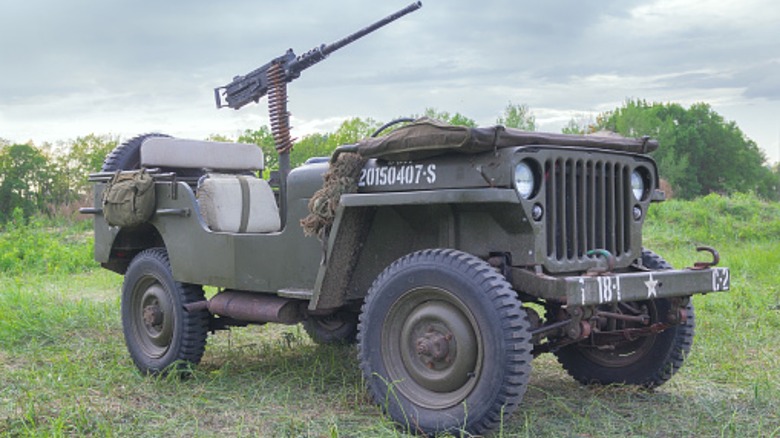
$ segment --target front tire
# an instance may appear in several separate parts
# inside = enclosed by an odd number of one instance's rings
[[[589,338],[576,344],[565,346],[556,352],[557,359],[572,377],[583,384],[630,384],[649,388],[660,386],[671,378],[682,366],[692,347],[695,324],[694,306],[689,302],[684,308],[684,322],[670,327],[661,332],[617,342],[611,345],[601,344],[595,333]],[[665,322],[674,305],[670,299],[656,299],[631,303],[631,308],[642,309],[651,317],[648,325]],[[651,270],[661,270],[672,269],[672,266],[661,257],[646,249],[642,254],[643,265]],[[618,329],[629,329],[635,326],[640,327],[635,323],[619,322]]]
[[[151,374],[166,373],[174,364],[199,363],[205,348],[209,318],[209,314],[206,310],[187,312],[183,305],[204,299],[203,288],[197,285],[189,285],[178,282],[173,278],[167,253],[164,248],[153,248],[140,252],[131,262],[126,273],[122,288],[121,308],[123,329],[126,344],[132,360],[142,373]]]
[[[521,401],[530,375],[531,350],[529,322],[516,294],[504,278],[483,260],[456,250],[439,249],[415,252],[396,261],[377,278],[368,293],[360,319],[358,339],[360,365],[372,398],[395,421],[411,431],[432,434],[440,432],[462,430],[472,434],[480,434],[497,426],[504,415],[511,414]]]

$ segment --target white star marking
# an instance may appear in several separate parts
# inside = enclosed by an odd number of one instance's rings
[[[647,298],[656,297],[657,297],[657,290],[656,288],[658,284],[658,281],[653,279],[652,274],[651,272],[650,275],[650,280],[644,282],[648,289],[648,291]]]

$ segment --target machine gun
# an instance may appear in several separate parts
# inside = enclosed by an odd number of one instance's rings
[[[229,107],[237,110],[252,102],[257,102],[267,94],[271,129],[279,159],[279,190],[281,221],[285,225],[287,210],[286,200],[287,186],[287,176],[290,170],[290,160],[289,153],[293,146],[293,140],[290,135],[289,116],[287,109],[287,84],[300,76],[301,72],[326,58],[329,54],[403,16],[420,8],[423,4],[418,1],[354,33],[331,44],[322,44],[297,57],[291,48],[283,55],[276,58],[257,69],[243,76],[237,76],[227,85],[214,89],[217,108]]]
[[[299,77],[302,71],[325,59],[329,54],[382,27],[421,7],[422,3],[418,1],[354,33],[331,44],[322,44],[297,57],[291,48],[285,54],[276,58],[257,69],[243,76],[236,76],[232,82],[222,87],[215,88],[215,97],[217,108],[229,107],[237,110],[249,103],[256,102],[268,93],[271,82],[269,73],[274,65],[280,65],[283,72],[283,80],[287,83]]]

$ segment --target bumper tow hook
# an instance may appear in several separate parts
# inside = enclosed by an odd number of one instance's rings
[[[688,268],[690,269],[695,270],[703,270],[717,265],[720,261],[720,257],[718,251],[711,247],[707,246],[700,246],[695,249],[699,252],[707,252],[711,254],[713,259],[711,262],[695,262],[693,267]]]

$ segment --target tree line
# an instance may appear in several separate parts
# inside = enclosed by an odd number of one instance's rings
[[[584,127],[577,127],[575,123],[568,126],[578,132],[591,132],[595,130],[613,131],[625,136],[637,137],[647,135],[659,141],[661,147],[652,154],[658,163],[660,175],[671,184],[677,197],[688,199],[713,193],[727,194],[752,192],[765,199],[776,200],[780,199],[780,164],[770,168],[767,164],[767,157],[754,141],[748,138],[733,121],[726,121],[706,103],[696,103],[687,108],[675,103],[651,103],[641,100],[629,100],[620,108],[599,115],[594,124]]]
[[[674,103],[649,103],[639,100],[628,100],[618,109],[600,114],[593,120],[572,120],[562,129],[565,134],[590,134],[605,130],[632,137],[648,135],[658,140],[662,146],[652,154],[658,163],[660,176],[672,186],[676,197],[689,199],[715,192],[725,194],[750,191],[767,200],[780,200],[780,164],[770,168],[766,163],[766,157],[755,142],[746,137],[734,122],[726,121],[707,104],[699,103],[686,108]],[[89,203],[90,189],[86,176],[100,170],[104,159],[121,141],[117,136],[91,134],[54,145],[15,144],[0,139],[0,224],[11,220],[15,210],[24,217],[40,214],[56,215],[61,208],[78,202]],[[369,136],[384,123],[372,119],[355,117],[344,121],[334,132],[310,134],[296,141],[290,157],[293,166],[302,165],[309,157],[328,156],[339,145],[352,143]],[[234,138],[218,135],[209,136],[208,140],[233,141],[258,145],[264,151],[267,169],[278,168],[278,160],[269,126],[261,126],[256,129],[247,129]],[[527,106],[509,102],[495,124],[531,131],[536,131],[536,118]],[[429,108],[412,118],[424,116],[441,120],[450,124],[476,127],[475,120],[464,115]]]
[[[105,156],[119,144],[118,136],[89,134],[57,145],[45,144],[38,147],[31,143],[15,144],[0,139],[0,223],[5,223],[12,219],[15,211],[25,218],[39,214],[54,215],[59,207],[71,205],[89,195],[91,187],[86,178],[89,174],[100,170]]]

